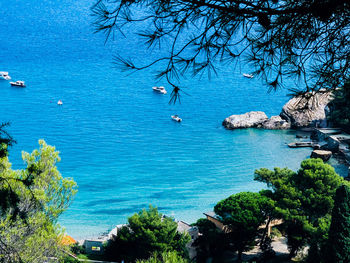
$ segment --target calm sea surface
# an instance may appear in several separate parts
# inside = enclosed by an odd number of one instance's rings
[[[274,94],[268,94],[260,80],[243,78],[242,74],[250,69],[226,65],[219,70],[219,76],[210,80],[206,78],[190,78],[183,81],[190,96],[183,95],[181,105],[168,105],[169,96],[156,94],[150,88],[155,85],[163,85],[170,90],[165,81],[156,81],[149,70],[129,76],[112,67],[112,56],[117,52],[122,55],[143,59],[144,53],[131,35],[129,42],[122,38],[104,45],[104,36],[93,34],[89,9],[93,2],[86,0],[69,1],[65,0],[0,0],[0,71],[9,71],[13,80],[25,80],[28,86],[24,89],[11,87],[7,81],[0,81],[0,121],[10,121],[12,125],[9,130],[18,142],[11,150],[10,158],[16,168],[22,168],[21,150],[30,151],[38,147],[38,139],[44,139],[59,150],[62,160],[58,167],[64,177],[73,177],[79,186],[79,191],[71,207],[59,221],[72,236],[78,238],[94,236],[126,221],[127,217],[150,204],[158,206],[161,212],[191,223],[202,216],[203,212],[211,210],[218,201],[238,191],[258,191],[263,185],[253,181],[254,170],[263,167],[272,168],[277,166],[297,169],[301,161],[310,155],[310,149],[289,149],[286,144],[296,139],[293,131],[269,131],[253,129],[228,131],[221,126],[222,119],[230,115],[255,110],[264,110],[268,116],[277,115],[287,100],[286,91],[282,90]],[[174,123],[169,116],[175,113],[184,118],[182,123]],[[60,98],[63,102],[62,107],[56,104]]]

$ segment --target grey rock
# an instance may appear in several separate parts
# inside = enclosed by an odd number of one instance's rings
[[[332,155],[332,152],[331,151],[321,150],[314,150],[311,155],[311,158],[321,158],[324,162],[325,160],[325,162],[329,160]]]
[[[291,127],[290,123],[289,123],[285,120],[284,120],[279,116],[272,116],[271,118],[267,120],[263,123],[262,124],[262,128],[267,129],[290,129]]]
[[[310,127],[327,127],[326,114],[327,106],[332,99],[332,93],[328,91],[329,92],[308,93],[303,96],[297,96],[288,101],[283,107],[282,111],[280,115],[283,119],[289,122],[293,128]]]
[[[228,129],[248,128],[257,127],[261,126],[268,118],[264,112],[258,111],[253,111],[244,114],[238,115],[232,115],[224,120],[223,122],[223,126]]]

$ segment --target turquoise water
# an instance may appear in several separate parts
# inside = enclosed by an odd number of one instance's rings
[[[0,121],[10,121],[12,125],[9,130],[18,142],[11,151],[10,158],[16,168],[24,167],[20,155],[22,150],[31,151],[38,146],[38,139],[42,138],[59,150],[62,158],[59,169],[63,176],[75,178],[79,186],[79,191],[71,207],[59,221],[72,236],[78,238],[94,236],[126,221],[127,217],[150,204],[157,205],[162,212],[190,223],[201,217],[203,212],[211,210],[219,200],[239,191],[257,191],[264,186],[253,181],[254,170],[263,167],[287,166],[296,170],[302,160],[310,155],[310,149],[289,149],[285,144],[295,140],[295,133],[291,131],[267,131],[254,129],[227,131],[221,125],[222,120],[227,116],[253,110],[264,110],[269,116],[279,114],[281,108],[288,99],[284,90],[269,95],[265,86],[257,79],[242,78],[242,73],[250,70],[243,66],[234,68],[230,64],[220,68],[218,77],[211,79],[189,78],[183,81],[190,96],[182,96],[182,104],[168,105],[169,96],[156,94],[150,88],[155,85],[163,85],[170,90],[165,81],[155,81],[150,71],[139,72],[129,76],[112,67],[111,58],[116,51],[125,56],[142,56],[138,42],[131,37],[130,43],[122,39],[104,45],[103,35],[92,34],[90,11],[91,2],[86,0],[68,1],[0,0],[0,71],[9,71],[14,80],[25,80],[28,86],[24,89],[10,87],[8,82],[0,80]],[[182,123],[174,123],[169,116],[178,113],[183,119]],[[56,106],[59,99],[63,101],[63,106]]]

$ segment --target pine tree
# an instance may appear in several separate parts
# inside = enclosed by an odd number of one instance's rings
[[[333,96],[333,100],[330,106],[331,110],[329,118],[329,119],[335,127],[336,126],[340,127],[349,132],[350,132],[350,81],[346,82],[344,86],[334,91]]]
[[[334,201],[335,204],[333,210],[332,215],[332,219],[330,228],[329,233],[329,241],[328,262],[334,262],[343,263],[350,262],[350,189],[347,185],[343,185],[338,188]]]
[[[107,39],[127,38],[136,41],[140,48],[134,53],[134,57],[128,58],[117,55],[114,62],[123,70],[135,71],[153,67],[156,78],[165,78],[173,88],[171,103],[179,98],[180,91],[184,91],[182,78],[208,73],[209,77],[219,72],[218,64],[222,62],[226,71],[232,70],[232,74],[239,57],[250,64],[251,73],[263,80],[273,91],[286,84],[295,96],[311,91],[323,92],[324,88],[334,90],[341,86],[349,79],[350,69],[349,57],[350,53],[349,31],[350,27],[350,0],[344,0],[187,0],[96,0],[96,4],[92,8],[92,14],[95,18],[94,26],[97,32],[105,33]],[[144,53],[142,46],[149,48],[149,58],[139,59]],[[296,79],[294,86],[291,81],[286,82],[285,79]]]
[[[128,224],[118,230],[118,235],[108,241],[105,252],[107,259],[119,262],[123,260],[127,262],[134,262],[137,260],[145,260],[151,257],[156,252],[159,256],[165,252],[176,251],[179,257],[186,258],[187,254],[186,244],[190,241],[190,236],[186,233],[181,233],[177,231],[178,225],[172,218],[165,216],[158,212],[157,208],[150,205],[148,210],[144,209],[128,218]]]

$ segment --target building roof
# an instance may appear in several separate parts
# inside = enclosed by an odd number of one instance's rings
[[[178,227],[177,225],[177,231],[181,233],[189,232],[187,231],[192,227],[189,224],[183,221],[178,221],[177,223]]]

